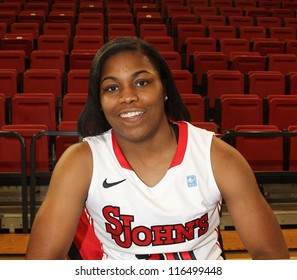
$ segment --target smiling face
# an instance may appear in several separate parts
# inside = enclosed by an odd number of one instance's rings
[[[157,132],[162,130],[167,123],[167,118],[164,109],[165,91],[160,79],[159,74],[146,56],[139,52],[126,51],[109,58],[103,67],[100,84],[100,96],[102,108],[107,120],[114,130],[118,140],[123,139],[134,141],[142,141],[153,135]]]

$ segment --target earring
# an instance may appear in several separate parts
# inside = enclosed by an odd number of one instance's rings
[[[166,94],[165,98],[165,102],[168,100],[168,96]]]

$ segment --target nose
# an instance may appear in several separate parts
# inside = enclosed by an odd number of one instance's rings
[[[133,89],[129,87],[124,89],[123,89],[119,98],[119,103],[124,103],[129,104],[133,102],[138,101],[138,96],[134,90],[135,89]]]

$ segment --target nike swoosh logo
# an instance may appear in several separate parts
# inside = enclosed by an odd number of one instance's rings
[[[126,179],[121,180],[116,182],[108,183],[107,181],[107,177],[103,182],[103,187],[105,188],[109,188],[119,184],[125,181]]]

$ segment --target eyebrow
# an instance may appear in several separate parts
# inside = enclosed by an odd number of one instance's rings
[[[151,74],[149,71],[145,70],[140,70],[135,72],[132,74],[132,78],[133,76],[134,78],[143,73],[146,73]],[[108,79],[116,81],[117,79],[116,77],[112,76],[107,76],[103,78],[100,83],[101,85],[105,80],[109,80]]]

